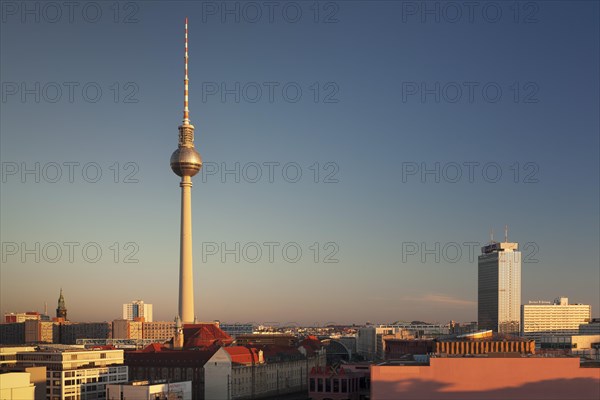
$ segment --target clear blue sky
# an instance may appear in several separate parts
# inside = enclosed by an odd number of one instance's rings
[[[599,5],[597,1],[479,2],[452,2],[356,1],[267,3],[166,1],[128,2],[77,2],[73,9],[36,2],[2,2],[1,59],[2,258],[0,288],[1,312],[42,310],[45,300],[52,314],[62,286],[71,320],[111,320],[120,316],[121,304],[139,298],[154,305],[155,319],[174,319],[177,307],[180,196],[178,179],[169,169],[169,158],[177,145],[177,127],[182,118],[183,18],[189,16],[191,118],[196,127],[196,145],[205,162],[205,175],[194,177],[193,208],[196,313],[201,320],[300,322],[388,322],[397,320],[468,321],[476,319],[477,267],[466,243],[486,243],[491,228],[500,239],[506,224],[523,249],[522,302],[565,296],[576,302],[592,304],[594,316],[600,308],[599,121]],[[241,173],[220,175],[223,169],[235,170],[237,162]]]

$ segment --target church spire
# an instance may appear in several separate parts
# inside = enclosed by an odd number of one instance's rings
[[[67,321],[67,311],[63,294],[62,288],[61,287],[58,301],[58,305],[56,311],[56,317],[58,318],[62,318]]]

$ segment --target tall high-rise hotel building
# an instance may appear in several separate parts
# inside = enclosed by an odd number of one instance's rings
[[[506,241],[501,243],[493,242],[482,248],[482,253],[478,258],[478,318],[479,328],[489,330],[500,333],[519,334],[520,330],[521,282],[521,253],[518,249],[518,244]]]
[[[144,318],[144,322],[153,322],[152,308],[152,304],[145,303],[141,300],[136,300],[129,303],[123,304],[123,319],[128,320],[134,320],[137,318]]]

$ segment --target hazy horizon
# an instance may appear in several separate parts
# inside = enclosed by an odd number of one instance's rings
[[[273,10],[261,2],[112,2],[81,2],[71,11],[63,3],[3,2],[1,32],[1,221],[0,312],[43,311],[45,300],[52,317],[61,286],[71,321],[109,321],[120,317],[122,304],[138,298],[153,304],[154,320],[173,320],[177,312],[179,255],[180,182],[169,166],[169,157],[176,147],[183,106],[183,19],[189,17],[190,118],[196,129],[196,147],[204,161],[203,171],[192,179],[195,307],[198,320],[232,322],[269,321],[308,323],[318,322],[471,321],[477,320],[477,256],[493,230],[495,240],[503,240],[505,224],[522,251],[522,302],[568,297],[569,301],[592,305],[592,315],[600,316],[600,227],[599,2],[480,2],[470,15],[467,2],[453,2],[455,9],[437,2],[341,1],[277,1]],[[433,7],[430,14],[419,8],[426,3]]]

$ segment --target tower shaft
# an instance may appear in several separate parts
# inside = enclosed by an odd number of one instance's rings
[[[191,176],[182,176],[180,185],[181,189],[181,221],[180,244],[180,271],[179,294],[179,314],[183,323],[193,323],[194,319],[194,304],[193,281],[192,235],[191,189],[192,185]]]

